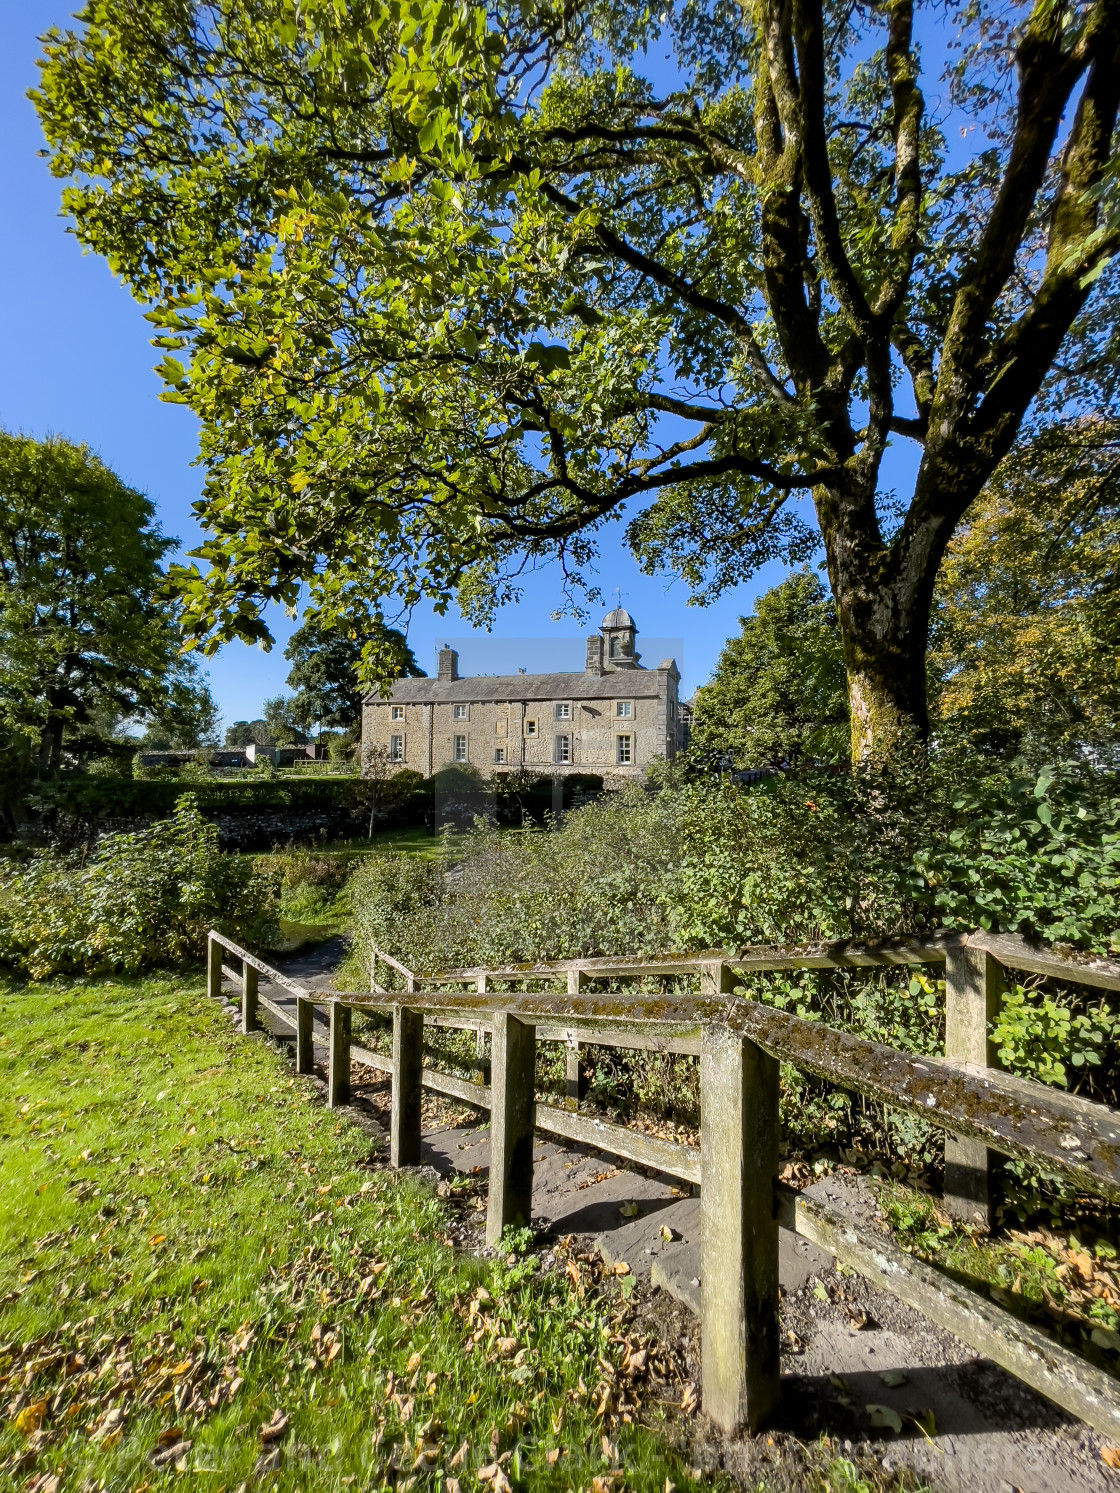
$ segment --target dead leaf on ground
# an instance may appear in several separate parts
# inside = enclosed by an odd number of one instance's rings
[[[47,1400],[40,1400],[26,1407],[15,1417],[15,1424],[18,1431],[25,1435],[30,1435],[39,1430],[46,1413]]]
[[[269,1446],[279,1442],[284,1436],[289,1428],[290,1418],[278,1408],[274,1413],[270,1422],[261,1425],[259,1433],[262,1445]]]
[[[874,1427],[878,1428],[889,1429],[897,1434],[901,1433],[902,1427],[901,1417],[897,1411],[888,1406],[876,1404],[868,1404],[866,1408],[870,1423]]]
[[[1101,1447],[1100,1455],[1103,1462],[1111,1469],[1120,1471],[1120,1447],[1113,1445],[1106,1445]]]
[[[490,1485],[492,1493],[512,1493],[512,1486],[502,1466],[495,1461],[478,1469],[476,1475],[479,1481]]]

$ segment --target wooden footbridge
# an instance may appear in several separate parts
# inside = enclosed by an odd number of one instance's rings
[[[758,1429],[774,1411],[779,1393],[778,1229],[787,1228],[807,1237],[1114,1441],[1120,1441],[1120,1383],[1051,1337],[836,1213],[778,1184],[780,1062],[919,1117],[946,1133],[945,1206],[961,1220],[988,1222],[991,1153],[1026,1160],[1113,1204],[1120,1203],[1120,1112],[997,1069],[991,1035],[1008,969],[1033,972],[1065,982],[1120,992],[1120,963],[1033,945],[1011,935],[945,933],[931,938],[708,952],[702,955],[580,960],[421,975],[374,948],[371,994],[310,991],[214,931],[209,934],[208,991],[218,997],[227,954],[239,962],[244,1032],[256,1025],[258,1002],[290,1026],[292,1015],[259,992],[259,974],[295,995],[296,1070],[310,1073],[315,1007],[325,1007],[329,1021],[328,1103],[335,1107],[349,1100],[351,1057],[392,1074],[391,1164],[404,1167],[420,1161],[422,1088],[429,1087],[491,1113],[487,1239],[496,1243],[506,1226],[531,1220],[534,1130],[541,1130],[698,1184],[701,1198],[701,1339],[704,1411],[724,1430]],[[946,1057],[918,1057],[742,997],[754,977],[767,971],[940,964],[946,979]],[[581,1044],[695,1054],[700,1062],[700,1146],[677,1144],[581,1115],[570,1076],[568,1107],[535,1102],[535,1057],[538,1042],[565,1043],[574,1076]],[[476,1083],[423,1065],[424,1024],[474,1029],[490,1039],[490,1082]],[[392,1019],[392,1057],[372,1052],[352,1040],[354,1011],[381,1014]],[[632,981],[663,983],[657,995],[625,989]]]

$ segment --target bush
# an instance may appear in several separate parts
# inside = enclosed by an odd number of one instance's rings
[[[0,878],[0,960],[38,981],[58,973],[132,973],[203,956],[207,930],[212,927],[244,943],[267,938],[277,889],[274,880],[255,873],[249,861],[220,853],[216,828],[202,818],[195,800],[187,794],[178,800],[173,816],[140,834],[103,837],[93,854],[41,854]]]
[[[1120,945],[1116,915],[1120,870],[1118,779],[1068,767],[1022,777],[943,762],[902,764],[875,776],[820,771],[778,776],[744,789],[723,782],[687,782],[667,770],[653,792],[635,786],[567,814],[558,831],[512,833],[481,826],[443,863],[387,857],[367,861],[351,881],[355,939],[349,981],[364,984],[371,941],[417,971],[576,957],[922,933],[943,926],[1011,930],[1107,952]],[[934,968],[782,972],[750,979],[751,997],[910,1052],[933,1055],[943,1051],[944,982]],[[997,1037],[1010,1070],[1075,1087],[1115,1104],[1120,1097],[1120,1073],[1110,1041],[1115,1020],[1099,997],[1030,980],[1011,989]],[[787,1136],[799,1145],[856,1145],[921,1164],[937,1158],[941,1140],[927,1125],[783,1068],[782,1107]],[[595,1092],[609,1104],[628,1096],[645,1107],[686,1116],[695,1108],[694,1081],[683,1066],[662,1072],[640,1057],[596,1054]]]
[[[567,815],[559,831],[501,830],[480,823],[457,852],[454,873],[448,877],[449,860],[411,863],[393,856],[370,858],[350,883],[358,950],[373,942],[416,970],[582,956],[608,951],[659,950],[673,937],[661,894],[661,877],[679,856],[681,796],[667,793],[651,797],[634,786]],[[360,967],[365,954],[355,951]]]

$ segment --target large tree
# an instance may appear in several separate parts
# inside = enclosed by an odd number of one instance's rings
[[[166,598],[162,559],[175,543],[160,532],[149,500],[123,482],[87,448],[58,439],[43,441],[0,432],[0,734],[32,744],[40,773],[59,768],[65,736],[110,719],[182,716],[200,689],[195,668],[182,654],[175,610]]]
[[[384,678],[424,677],[402,632],[364,620],[358,623],[328,625],[315,615],[309,615],[292,635],[284,654],[293,664],[286,681],[295,692],[293,707],[301,721],[349,731],[360,724],[363,692],[359,675],[363,658],[375,659]]]
[[[1120,761],[1120,428],[1076,422],[1010,458],[973,508],[949,547],[935,594],[932,661],[940,680],[934,715],[936,734],[947,741],[964,740],[993,755],[1078,756],[1115,765]]]
[[[494,0],[488,9],[372,0],[90,0],[78,30],[50,35],[38,106],[79,238],[111,259],[161,329],[167,383],[202,417],[208,572],[182,576],[198,637],[262,636],[261,598],[292,604],[310,578],[327,613],[348,596],[453,599],[482,616],[516,589],[517,569],[557,550],[577,576],[592,553],[596,527],[624,512],[641,563],[680,570],[704,598],[776,555],[798,563],[822,540],[843,641],[855,757],[927,728],[925,657],[934,578],[952,533],[1018,438],[1064,407],[1103,413],[1114,397],[1117,213],[1113,145],[1120,85],[1120,7],[1115,0],[855,0],[691,0],[642,8],[617,0]],[[905,493],[884,459],[893,441],[915,453]],[[946,75],[946,97],[927,108],[931,68]]]
[[[807,570],[796,573],[758,598],[753,614],[740,619],[740,635],[727,640],[708,682],[696,690],[691,745],[704,756],[730,757],[737,766],[751,767],[824,758],[833,761],[847,757],[849,725],[842,652],[835,605],[815,573]]]

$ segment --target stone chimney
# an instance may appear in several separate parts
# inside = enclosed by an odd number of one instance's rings
[[[438,672],[437,676],[439,681],[454,681],[459,678],[458,667],[458,652],[446,645],[438,651]]]
[[[603,662],[604,640],[601,633],[597,633],[588,637],[586,641],[586,657],[585,672],[594,675],[603,675]]]

